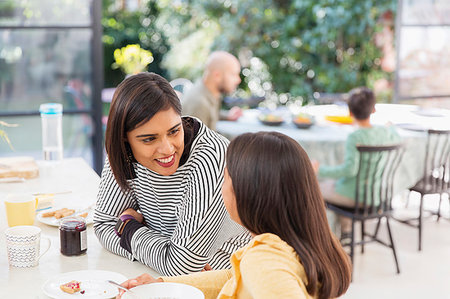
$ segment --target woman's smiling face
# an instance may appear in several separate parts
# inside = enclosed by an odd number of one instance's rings
[[[184,132],[181,117],[172,107],[166,110],[160,111],[153,116],[150,120],[127,133],[127,140],[129,143],[135,159],[142,165],[155,172],[161,175],[167,176],[175,173],[179,165],[184,148]]]

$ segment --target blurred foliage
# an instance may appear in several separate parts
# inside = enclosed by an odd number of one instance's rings
[[[132,44],[121,48],[114,51],[114,57],[115,61],[112,66],[114,70],[115,69],[120,68],[126,75],[136,74],[140,72],[146,71],[148,65],[153,61],[153,57],[151,52],[143,49],[137,44]]]
[[[292,96],[300,96],[307,100],[312,100],[314,92],[324,92],[333,93],[346,92],[356,86],[364,85],[371,86],[374,79],[385,78],[389,76],[380,69],[381,51],[375,45],[374,35],[380,28],[377,21],[381,15],[388,10],[395,11],[395,1],[385,0],[305,0],[283,1],[262,0],[257,2],[237,1],[211,2],[205,9],[218,20],[222,31],[215,43],[216,48],[224,48],[239,54],[243,48],[251,49],[252,55],[258,57],[267,65],[273,87],[277,93],[288,93]]]
[[[111,0],[103,0],[103,15],[102,19],[104,52],[104,61],[105,87],[115,87],[124,79],[125,75],[120,69],[111,69],[114,62],[114,51],[127,45],[132,44],[138,44],[142,49],[149,50],[153,55],[154,61],[149,66],[147,70],[166,76],[166,70],[161,68],[160,61],[169,48],[166,37],[157,22],[160,11],[156,0],[147,0],[144,7],[136,11],[121,10],[115,6],[117,1]]]
[[[158,32],[161,37],[159,46],[151,42],[143,47],[148,48],[159,48],[162,42],[166,50],[171,50],[165,55],[162,65],[156,55],[165,53],[152,51],[155,56],[155,62],[151,66],[163,66],[171,77],[185,77],[192,80],[200,76],[203,63],[211,50],[227,50],[239,57],[243,67],[243,81],[240,86],[249,93],[260,95],[282,94],[285,102],[300,101],[305,103],[314,99],[313,95],[318,92],[335,93],[346,92],[356,86],[364,85],[372,87],[375,80],[384,79],[391,81],[392,75],[381,70],[381,51],[375,44],[375,34],[381,29],[380,16],[387,11],[396,12],[396,1],[386,0],[263,0],[256,1],[218,0],[205,1],[201,0],[179,1],[160,0],[148,2],[150,15],[146,15],[141,11],[137,13],[139,20],[132,24],[132,17],[114,20],[122,26],[116,30],[115,43],[116,48],[124,33],[130,31],[130,36],[135,32]],[[151,18],[152,22],[145,28],[139,27],[143,18]],[[124,12],[116,13],[116,17],[131,14]]]

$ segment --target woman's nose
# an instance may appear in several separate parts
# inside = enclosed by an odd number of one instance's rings
[[[162,139],[160,146],[160,152],[161,154],[165,154],[169,155],[173,154],[173,151],[174,147],[172,143],[169,138],[166,137]]]

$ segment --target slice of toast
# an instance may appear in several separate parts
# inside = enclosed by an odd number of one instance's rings
[[[71,294],[73,294],[80,291],[81,290],[80,285],[82,283],[75,280],[73,280],[69,282],[64,284],[60,285],[60,289],[65,292]]]

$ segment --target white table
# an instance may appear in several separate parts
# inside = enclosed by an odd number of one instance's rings
[[[324,165],[337,165],[343,162],[345,150],[345,142],[349,134],[355,130],[355,126],[338,124],[326,121],[323,116],[348,113],[348,106],[330,105],[315,105],[317,106],[304,107],[304,111],[315,117],[315,124],[307,129],[298,129],[291,121],[291,116],[288,110],[279,112],[286,121],[280,126],[267,126],[258,121],[258,116],[261,112],[256,109],[245,110],[243,116],[235,122],[227,121],[218,121],[217,126],[217,131],[231,140],[237,136],[246,132],[275,131],[288,135],[301,144],[311,159],[317,160]],[[444,109],[422,110],[417,106],[396,104],[376,104],[376,111],[371,118],[373,124],[382,124],[390,123],[401,127],[402,124],[421,125],[425,128],[448,129],[450,125],[450,111]],[[398,132],[405,142],[406,150],[395,181],[394,192],[398,192],[413,185],[423,174],[425,152],[426,132],[406,130],[399,128]],[[437,115],[425,116],[426,112]]]
[[[42,229],[42,236],[51,238],[51,246],[49,250],[40,260],[39,265],[33,268],[17,268],[9,267],[7,258],[4,231],[8,226],[3,202],[6,194],[13,192],[41,193],[47,193],[70,190],[72,193],[56,196],[55,201],[65,201],[88,206],[95,203],[100,178],[82,158],[72,158],[54,163],[38,161],[40,174],[38,178],[28,180],[22,183],[0,183],[0,228],[1,232],[0,241],[0,298],[27,298],[38,299],[48,298],[40,289],[46,280],[59,274],[67,272],[83,270],[104,270],[117,272],[123,274],[128,278],[132,278],[146,272],[154,276],[160,276],[155,271],[138,262],[132,262],[127,259],[113,254],[103,248],[95,236],[92,225],[88,225],[87,229],[88,249],[85,255],[73,257],[63,256],[60,251],[59,231],[57,227],[49,226],[36,221],[35,225]]]

